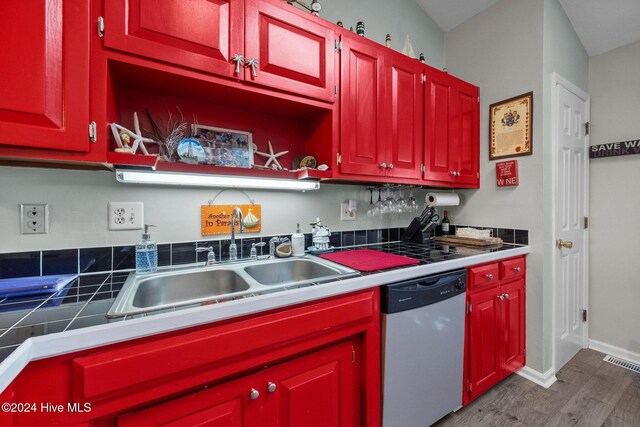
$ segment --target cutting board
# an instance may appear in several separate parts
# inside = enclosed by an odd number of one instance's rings
[[[381,270],[389,268],[418,264],[419,260],[413,258],[366,249],[360,249],[320,255],[320,257],[357,270],[367,272]]]
[[[481,238],[471,238],[455,236],[438,236],[433,238],[433,241],[440,243],[455,244],[467,245],[478,246],[488,246],[499,245],[503,243],[502,239],[497,237]]]

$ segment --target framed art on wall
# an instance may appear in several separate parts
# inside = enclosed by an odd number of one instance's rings
[[[489,156],[490,160],[508,157],[531,155],[532,151],[533,97],[533,92],[529,92],[497,103],[491,104],[489,116],[490,120],[489,127],[489,147],[490,151]]]
[[[252,133],[243,131],[193,124],[192,131],[195,139],[200,142],[206,154],[206,159],[205,163],[220,166],[232,167],[251,168],[253,161],[253,144]]]

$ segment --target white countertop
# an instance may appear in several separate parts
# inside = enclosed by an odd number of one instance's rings
[[[120,322],[112,323],[30,338],[23,343],[0,364],[0,392],[2,392],[31,361],[60,355],[195,326],[284,307],[363,290],[382,285],[459,268],[463,268],[530,253],[530,246],[518,246],[508,249],[429,264],[408,267],[326,283],[316,286],[302,288],[210,305]]]

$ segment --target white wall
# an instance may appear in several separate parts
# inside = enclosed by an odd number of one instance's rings
[[[479,86],[481,102],[480,132],[481,190],[462,191],[465,202],[463,208],[452,212],[452,222],[528,229],[531,253],[528,257],[527,280],[527,364],[534,369],[543,371],[542,292],[542,257],[543,249],[542,232],[542,158],[544,142],[542,136],[543,5],[542,0],[503,0],[445,34],[445,52],[446,66],[451,73]],[[488,113],[490,104],[530,91],[534,91],[533,155],[518,158],[520,186],[497,188],[495,181],[495,161],[489,161],[488,134]]]
[[[410,35],[416,56],[421,52],[425,53],[427,63],[438,69],[444,68],[443,32],[418,4],[413,0],[320,0],[323,6],[320,16],[334,23],[341,20],[345,28],[351,27],[355,29],[357,21],[363,21],[365,25],[365,37],[384,45],[386,33],[390,34],[392,38],[392,48],[398,51],[402,51],[406,35]]]
[[[5,167],[0,167],[0,253],[34,250],[134,244],[140,237],[141,231],[109,231],[107,227],[107,202],[112,201],[144,201],[146,223],[157,225],[152,231],[153,238],[160,243],[200,240],[200,207],[214,197],[221,189],[157,187],[119,184],[113,172]],[[319,216],[333,231],[407,226],[412,216],[408,213],[387,218],[370,218],[366,216],[366,208],[369,202],[369,193],[364,186],[332,184],[321,184],[320,191],[296,192],[284,192],[245,190],[256,202],[262,205],[263,223],[260,235],[292,234],[298,221],[305,232],[309,231],[309,223]],[[20,235],[19,208],[20,203],[49,203],[51,213],[50,233],[45,235]],[[351,198],[359,201],[359,220],[340,222],[339,217],[339,203]],[[247,197],[236,191],[227,191],[216,198],[216,204],[247,204]],[[415,195],[424,199],[425,190],[418,190]]]
[[[640,211],[640,200],[637,185],[640,180],[640,155],[593,159],[590,163],[590,321],[589,329],[590,338],[640,354],[640,283],[636,266],[640,253],[640,223],[637,216]],[[591,99],[592,145],[636,139],[640,139],[640,42],[589,58],[589,88]]]

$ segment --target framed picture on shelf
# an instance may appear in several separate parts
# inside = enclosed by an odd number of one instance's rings
[[[205,152],[206,158],[205,163],[219,166],[230,167],[251,168],[253,161],[253,144],[252,133],[243,131],[194,124],[192,127],[193,138],[199,141]]]
[[[500,159],[500,158],[530,155],[532,154],[533,97],[533,92],[529,92],[524,94],[505,100],[490,105],[489,144],[490,151],[489,156],[490,160]]]

